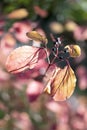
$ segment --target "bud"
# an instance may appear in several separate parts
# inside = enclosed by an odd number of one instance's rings
[[[68,45],[64,47],[67,48],[69,52],[71,57],[77,57],[81,55],[81,48],[77,45]]]

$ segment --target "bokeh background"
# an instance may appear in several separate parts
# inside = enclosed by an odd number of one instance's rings
[[[2,0],[0,3],[0,130],[86,130],[87,128],[87,0]],[[77,77],[77,81],[76,88],[73,95],[71,96],[69,100],[62,102],[56,102],[51,99],[48,95],[44,94],[40,94],[43,84],[42,84],[36,80],[39,74],[45,69],[46,69],[47,65],[45,61],[40,61],[39,64],[35,70],[28,71],[24,73],[15,75],[9,74],[5,68],[5,64],[7,57],[12,50],[19,46],[27,45],[31,44],[29,40],[26,36],[26,32],[30,31],[35,30],[44,35],[46,35],[49,41],[48,46],[50,49],[52,46],[52,41],[50,37],[50,33],[54,34],[55,37],[62,37],[64,45],[71,44],[78,44],[81,48],[82,53],[80,57],[71,60],[70,63]]]

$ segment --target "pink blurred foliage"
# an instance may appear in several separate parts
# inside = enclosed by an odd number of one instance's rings
[[[75,62],[79,64],[81,62],[84,60],[85,60],[86,56],[86,55],[83,49],[81,51],[81,55],[79,57],[75,58]]]
[[[1,37],[0,50],[0,64],[4,67],[7,57],[11,51],[15,48],[16,44],[16,40],[13,36],[13,35],[9,33],[5,33],[4,31],[4,35]]]
[[[26,85],[28,84],[29,80],[30,79],[24,78],[21,76],[16,76],[15,74],[13,81],[12,79],[11,83],[14,89],[18,90],[19,91],[23,90]]]
[[[4,104],[4,103],[0,101],[0,110],[2,110],[6,112],[8,111],[8,109]]]
[[[67,103],[65,102],[59,103],[52,101],[51,101],[47,103],[46,106],[49,110],[55,113],[56,113],[56,118],[58,118],[59,119],[61,123],[68,123],[69,119],[69,114],[68,113],[70,109]],[[66,107],[65,108],[65,106],[66,106]]]
[[[4,29],[2,28],[0,28],[0,37],[3,36],[4,32]]]
[[[4,33],[4,27],[6,23],[6,21],[2,19],[0,19],[0,37],[2,37]]]
[[[14,121],[13,126],[14,124],[14,129],[27,130],[33,130],[33,126],[29,116],[26,112],[22,112],[14,111],[11,113],[11,117]]]
[[[30,102],[35,101],[39,95],[43,92],[44,85],[41,83],[37,81],[33,80],[29,80],[29,81],[26,91],[27,97]]]
[[[6,22],[4,19],[0,19],[0,36],[1,38],[4,34],[4,29]]]
[[[0,47],[4,54],[7,55],[13,50],[16,44],[16,41],[12,34],[8,33],[4,34],[4,35],[1,40],[1,44]]]
[[[0,19],[0,27],[3,27],[5,25],[6,21],[4,19]]]
[[[85,26],[77,26],[73,32],[74,38],[79,41],[82,41],[87,40],[87,27]]]
[[[8,81],[10,78],[10,76],[4,69],[0,68],[0,82]]]
[[[29,22],[25,21],[23,22],[15,22],[9,30],[9,32],[13,33],[15,37],[19,42],[24,43],[28,43],[29,41],[29,39],[27,38],[25,34],[27,33],[25,32],[28,32],[32,30],[34,28],[30,25],[34,25]]]
[[[87,112],[86,105],[85,105],[80,102],[79,103],[77,106],[78,106],[77,108],[73,109],[72,105],[68,102],[63,102],[59,103],[59,102],[50,101],[46,103],[46,108],[52,112],[55,113],[56,120],[55,129],[56,130],[62,130],[60,129],[69,130],[73,130],[71,129],[76,130],[86,130],[87,128],[87,119],[86,121]],[[52,127],[51,129],[53,130]]]
[[[43,9],[38,6],[34,6],[34,10],[36,14],[43,18],[47,17],[48,16],[48,12],[47,11]]]
[[[84,66],[82,65],[77,68],[77,73],[76,71],[78,78],[78,84],[81,90],[83,90],[87,89],[87,68]]]

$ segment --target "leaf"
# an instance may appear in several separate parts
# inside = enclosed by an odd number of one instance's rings
[[[48,41],[47,38],[41,35],[37,32],[35,31],[30,31],[32,32],[28,32],[26,33],[27,37],[33,40],[47,44]]]
[[[7,18],[12,19],[20,19],[24,18],[28,16],[28,13],[26,9],[22,8],[20,9],[18,9],[13,11],[7,15]]]
[[[61,101],[65,100],[71,96],[74,91],[74,90],[76,83],[76,78],[74,72],[70,66],[69,65],[67,66],[63,69],[58,70],[57,74],[56,75],[51,84],[51,95],[55,101]]]
[[[34,8],[35,13],[42,17],[43,18],[47,17],[48,16],[48,12],[45,10],[44,10],[38,6],[35,5]]]
[[[74,30],[76,29],[78,25],[73,21],[67,21],[65,25],[65,29],[70,32],[76,31]]]
[[[52,96],[55,101],[63,101],[70,97],[74,91],[76,83],[76,78],[74,72],[70,66],[66,66],[64,69],[60,69],[58,68],[57,67],[56,72],[53,78],[53,79],[50,80],[47,85],[45,89],[46,92]]]
[[[50,24],[50,28],[52,31],[52,32],[56,34],[61,33],[64,31],[63,25],[57,22],[51,22]]]
[[[30,69],[34,68],[35,67],[37,62],[38,62],[39,54],[39,50],[41,50],[35,47],[27,46],[22,46],[24,47],[20,47],[11,52],[11,53],[8,57],[6,63],[6,70],[7,68],[8,72],[15,73],[22,72],[24,70],[29,68]]]
[[[50,87],[53,80],[58,70],[57,66],[54,64],[50,65],[50,66],[45,74],[44,78],[43,79],[44,86],[47,86],[44,88],[44,92],[47,92],[45,93],[51,94],[51,87]]]
[[[77,57],[81,55],[81,48],[77,45],[66,45],[65,48],[67,48],[69,52],[71,57]]]

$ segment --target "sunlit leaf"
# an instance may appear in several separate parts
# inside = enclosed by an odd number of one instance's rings
[[[57,73],[51,84],[51,95],[55,101],[61,101],[65,100],[71,96],[74,91],[74,90],[76,83],[76,78],[74,72],[70,66],[68,64],[64,69],[60,69]]]
[[[73,21],[69,21],[65,24],[65,28],[66,30],[71,32],[75,30],[78,25]]]
[[[57,22],[53,22],[51,23],[50,24],[50,28],[52,31],[53,32],[57,34],[58,33],[62,33],[64,30],[63,25]]]
[[[24,18],[28,16],[28,11],[26,9],[22,8],[20,9],[18,9],[13,11],[7,15],[7,18],[12,19],[19,19]]]
[[[59,68],[56,68],[51,71],[50,70],[51,75],[52,76],[48,75],[46,78],[48,78],[48,79],[45,85],[47,86],[45,87],[44,91],[52,96],[55,101],[63,101],[67,99],[68,98],[73,94],[76,83],[76,78],[74,72],[70,66],[69,65],[67,66],[63,69]],[[49,71],[48,73],[49,75]]]
[[[81,55],[81,48],[77,45],[68,45],[64,47],[67,48],[71,57],[77,57]]]
[[[24,47],[20,47],[11,52],[11,53],[8,57],[6,63],[6,68],[9,72],[14,73],[22,72],[24,70],[29,68],[30,69],[34,68],[37,62],[38,62],[39,54],[39,50],[41,50],[35,47],[27,46],[22,46]]]
[[[30,31],[32,32],[27,32],[26,34],[28,37],[29,38],[33,40],[47,44],[48,41],[47,38],[41,35],[37,32],[35,31]]]

